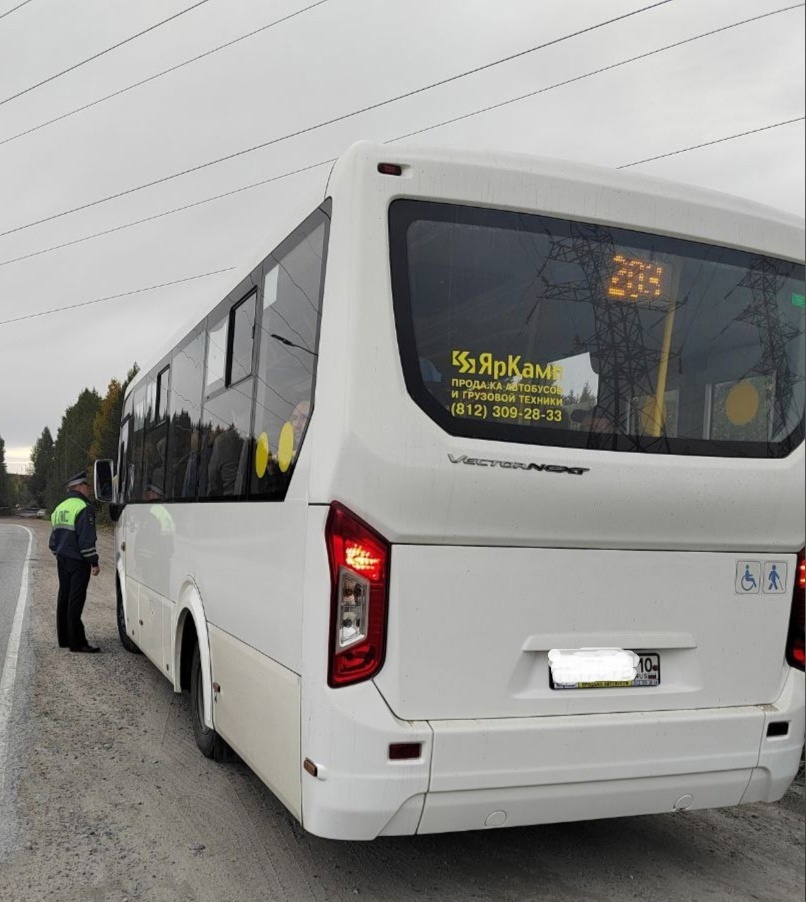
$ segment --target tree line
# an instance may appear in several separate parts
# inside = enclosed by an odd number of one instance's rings
[[[54,441],[50,428],[46,425],[32,448],[28,472],[24,477],[8,473],[5,461],[5,443],[0,435],[0,508],[35,507],[52,511],[65,496],[64,481],[74,473],[87,468],[91,475],[92,463],[98,459],[117,459],[119,432],[124,397],[127,386],[138,372],[138,366],[134,363],[123,382],[114,378],[109,382],[106,393],[103,397],[94,389],[85,388],[65,411]]]

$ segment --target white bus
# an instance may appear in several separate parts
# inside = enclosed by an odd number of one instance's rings
[[[98,467],[99,498],[116,501],[118,617],[123,645],[143,652],[178,691],[189,690],[195,735],[202,754],[217,758],[229,744],[312,834],[343,839],[478,829],[777,801],[797,772],[804,735],[804,228],[801,220],[738,199],[635,175],[533,158],[360,143],[335,163],[324,193],[310,199],[305,217],[276,234],[228,295],[138,377],[126,395],[118,462]]]

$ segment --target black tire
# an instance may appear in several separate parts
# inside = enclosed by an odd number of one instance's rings
[[[117,620],[118,632],[121,644],[127,651],[136,654],[142,654],[141,650],[129,635],[127,629],[121,589],[119,583],[116,579],[117,595]]]
[[[196,742],[199,749],[206,758],[221,761],[227,758],[229,749],[226,743],[214,729],[206,726],[204,722],[203,712],[204,706],[202,670],[201,665],[199,647],[197,643],[194,647],[191,669],[190,692],[190,704],[193,729]]]

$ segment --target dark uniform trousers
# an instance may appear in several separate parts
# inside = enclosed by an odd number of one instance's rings
[[[87,644],[85,630],[81,619],[86,599],[86,594],[91,575],[91,566],[88,562],[67,557],[63,555],[57,555],[57,563],[59,582],[57,610],[57,632],[58,642],[61,647],[79,648]]]

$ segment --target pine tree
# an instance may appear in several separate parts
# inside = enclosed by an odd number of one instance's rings
[[[90,457],[92,461],[100,459],[116,459],[124,394],[123,386],[115,378],[109,382],[107,394],[101,402],[93,422],[93,438],[90,450]]]
[[[78,471],[89,468],[91,464],[90,451],[93,439],[93,428],[94,420],[101,403],[101,398],[95,390],[84,389],[75,403],[65,411],[54,445],[52,461],[48,473],[45,494],[45,506],[51,511],[64,497],[64,483],[69,476]]]
[[[31,477],[27,475],[12,473],[8,475],[8,481],[10,489],[10,506],[17,508],[30,508],[35,505],[35,500],[32,495],[30,489],[30,483]]]
[[[139,370],[136,362],[130,369],[122,386],[115,378],[110,381],[106,396],[102,399],[94,389],[84,389],[74,404],[65,411],[54,443],[47,426],[35,447],[31,457],[36,477],[41,470],[44,487],[37,490],[45,507],[51,510],[65,497],[64,483],[69,476],[85,468],[91,480],[93,462],[97,459],[116,459],[121,413],[126,388]]]
[[[54,449],[53,439],[49,428],[45,426],[42,433],[36,442],[32,450],[30,459],[32,468],[31,480],[29,488],[37,505],[44,506],[47,479],[53,457]]]
[[[128,386],[136,376],[140,369],[138,363],[135,361],[132,366],[129,370],[126,377],[122,387],[123,393],[124,395]]]
[[[11,501],[11,487],[5,462],[5,441],[0,436],[0,509],[12,506]]]
[[[93,425],[93,444],[91,450],[91,459],[111,459],[116,461],[124,399],[127,387],[139,372],[139,365],[135,362],[129,370],[123,383],[119,383],[117,379],[112,379],[109,384],[107,394],[103,400]]]

